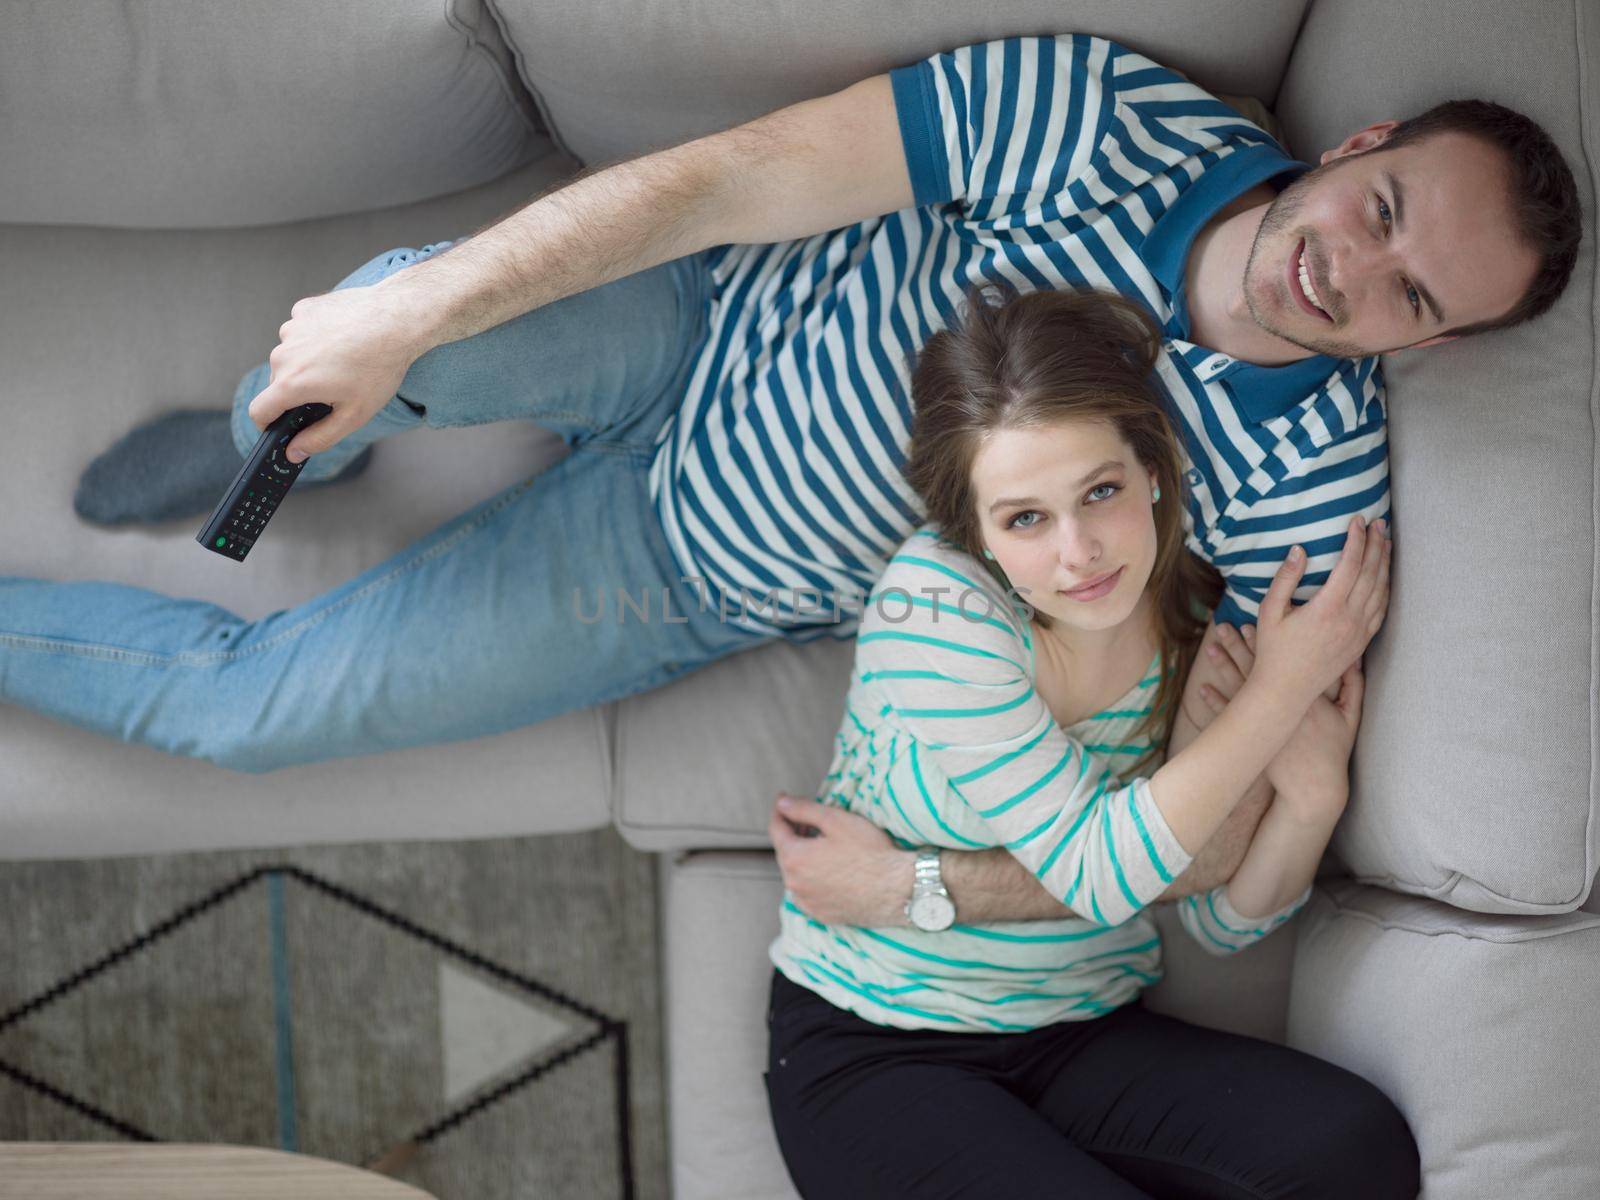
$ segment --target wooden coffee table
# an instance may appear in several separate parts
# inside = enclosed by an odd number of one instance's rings
[[[434,1200],[427,1192],[373,1172],[312,1157],[263,1148],[200,1144],[82,1143],[0,1143],[0,1200],[185,1200],[192,1197],[208,1200]]]

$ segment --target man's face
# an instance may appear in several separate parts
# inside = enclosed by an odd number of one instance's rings
[[[1265,330],[1310,351],[1340,357],[1360,357],[1423,343],[1454,328],[1500,317],[1512,307],[1530,284],[1539,261],[1514,232],[1509,204],[1509,172],[1498,149],[1467,135],[1444,132],[1391,151],[1374,151],[1393,123],[1365,129],[1323,156],[1322,164],[1290,184],[1270,205],[1254,239],[1244,274],[1244,293],[1253,319]],[[1301,268],[1320,308],[1306,295]]]

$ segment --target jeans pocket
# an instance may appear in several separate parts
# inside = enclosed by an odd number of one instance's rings
[[[775,1046],[781,1045],[786,1048],[792,1045],[798,1034],[810,1027],[838,1019],[843,1013],[834,1004],[811,990],[778,975],[774,987],[773,998],[768,1007],[768,1026]]]

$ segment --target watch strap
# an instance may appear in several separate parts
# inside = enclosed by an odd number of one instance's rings
[[[940,867],[940,853],[938,849],[925,847],[919,852],[915,861],[914,871],[913,898],[926,894],[948,894],[943,882]]]

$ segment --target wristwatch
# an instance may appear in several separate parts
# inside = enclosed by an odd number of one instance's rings
[[[919,853],[915,861],[913,890],[905,911],[912,925],[921,931],[934,932],[950,929],[955,917],[955,905],[943,883],[940,871],[940,851],[934,848],[924,848]]]

